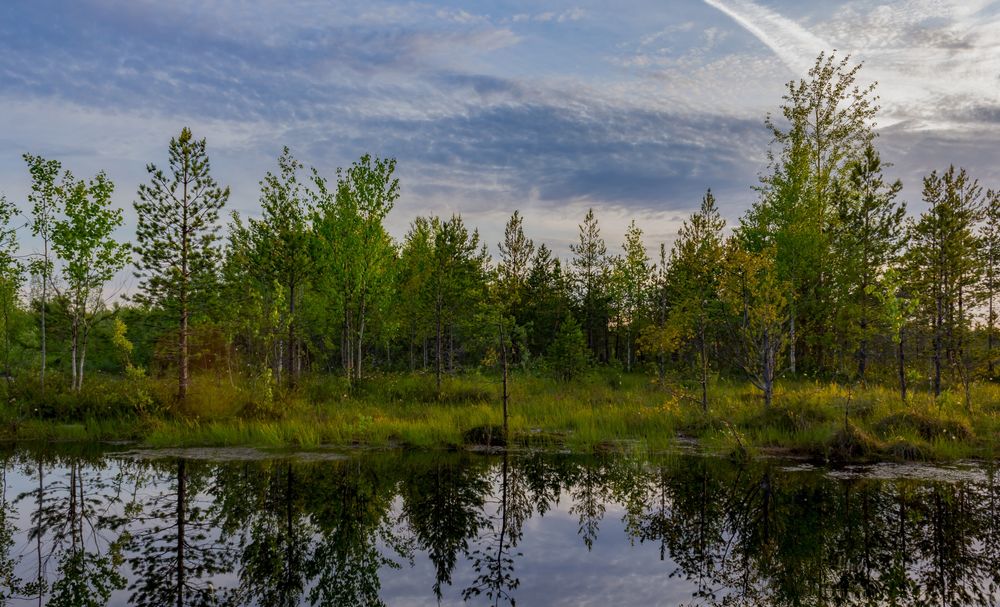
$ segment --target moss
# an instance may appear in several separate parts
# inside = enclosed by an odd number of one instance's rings
[[[897,438],[889,442],[884,448],[884,452],[895,460],[908,461],[926,461],[931,459],[931,455],[926,446],[919,443],[902,438]]]
[[[972,430],[968,423],[961,420],[936,418],[924,413],[908,411],[894,413],[880,420],[875,426],[875,431],[884,436],[909,430],[915,432],[925,441],[933,441],[937,439],[956,440],[966,441],[972,439],[974,435]]]
[[[827,445],[826,454],[831,461],[841,462],[870,461],[884,451],[882,443],[854,424],[849,422],[835,433]]]

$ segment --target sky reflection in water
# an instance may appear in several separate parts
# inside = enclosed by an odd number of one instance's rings
[[[1000,575],[1000,491],[990,470],[950,473],[937,479],[901,478],[913,470],[881,467],[874,476],[795,469],[777,461],[740,465],[711,458],[675,456],[654,459],[527,454],[502,457],[447,453],[354,453],[343,459],[286,457],[251,459],[246,452],[207,452],[233,458],[151,458],[119,453],[64,454],[20,451],[3,454],[6,516],[0,520],[0,575],[2,595],[18,594],[12,605],[37,604],[39,553],[46,580],[43,604],[73,604],[74,596],[109,605],[424,605],[429,604],[608,605],[769,604],[994,604]]]

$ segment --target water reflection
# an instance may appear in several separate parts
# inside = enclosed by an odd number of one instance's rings
[[[753,605],[995,605],[1000,577],[1000,495],[994,475],[985,471],[951,480],[836,478],[818,471],[791,471],[774,462],[740,466],[709,458],[679,456],[653,460],[620,457],[590,458],[537,454],[493,457],[435,453],[359,453],[340,460],[312,461],[292,457],[257,460],[146,459],[128,455],[19,451],[0,455],[0,605],[306,605],[491,604],[568,604],[605,599],[616,604]]]

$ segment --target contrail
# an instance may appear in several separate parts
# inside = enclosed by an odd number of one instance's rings
[[[831,45],[791,20],[768,9],[744,0],[703,0],[709,5],[728,16],[758,39],[775,53],[782,62],[797,74],[804,75],[812,66],[819,52],[831,50]]]

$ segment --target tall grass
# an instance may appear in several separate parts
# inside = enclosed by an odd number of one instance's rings
[[[949,460],[970,457],[994,458],[996,437],[1000,436],[1000,386],[980,383],[973,388],[973,408],[966,410],[961,396],[947,393],[938,398],[918,391],[904,404],[894,389],[876,386],[863,388],[813,381],[782,381],[771,409],[764,410],[759,394],[747,384],[731,381],[713,381],[708,411],[704,413],[691,390],[659,387],[646,376],[608,370],[568,383],[527,373],[515,373],[511,380],[509,429],[514,446],[555,447],[583,451],[612,449],[664,451],[675,445],[678,438],[696,439],[705,449],[747,454],[775,452],[827,459],[920,459]],[[500,427],[499,381],[489,374],[449,376],[438,394],[433,376],[422,374],[376,376],[354,385],[337,376],[306,376],[293,391],[249,379],[237,381],[215,376],[194,377],[190,400],[181,408],[172,400],[173,382],[142,377],[141,385],[103,378],[79,402],[60,394],[38,415],[25,415],[24,403],[0,407],[0,438],[80,441],[134,439],[151,446],[252,446],[312,448],[327,445],[368,445],[382,447],[454,448],[462,446],[478,429]]]

